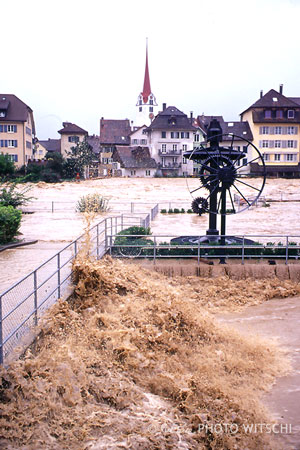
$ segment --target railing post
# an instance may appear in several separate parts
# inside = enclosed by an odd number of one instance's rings
[[[60,286],[61,281],[60,266],[60,253],[58,253],[57,256],[57,261],[58,277],[58,298],[60,298],[61,294],[61,288],[60,290],[61,284]]]
[[[121,231],[123,231],[124,227],[124,221],[123,214],[122,212],[121,219]]]
[[[105,234],[105,254],[107,251],[108,245],[108,241],[107,236],[108,238],[107,229],[107,219],[105,219],[105,232],[104,230]]]
[[[37,313],[38,307],[37,290],[37,273],[36,269],[33,273],[34,281],[34,304],[35,318],[34,320],[36,326],[38,322],[38,317]]]
[[[198,245],[197,254],[198,266],[200,263],[200,239],[198,239]]]
[[[245,238],[243,235],[242,246],[242,265],[244,265],[244,252],[245,248],[244,250],[244,244]]]
[[[134,213],[134,204],[135,203],[131,202],[131,213]]]
[[[54,201],[52,201],[52,214],[54,211]]]
[[[156,236],[154,236],[154,248],[153,253],[154,265],[156,261]]]
[[[110,235],[110,255],[112,255],[112,235]]]
[[[3,326],[2,324],[3,322],[2,317],[3,319],[2,304],[2,296],[0,296],[0,365],[3,365],[4,357],[3,339]]]
[[[96,228],[97,236],[97,248],[96,252],[97,256],[97,259],[99,259],[99,225],[98,223]]]
[[[74,248],[75,258],[77,255],[78,250],[77,247],[77,240],[75,240],[74,243]]]
[[[289,247],[288,249],[289,243],[289,238],[290,237],[286,236],[286,259],[285,263],[287,266],[288,262],[288,255]]]

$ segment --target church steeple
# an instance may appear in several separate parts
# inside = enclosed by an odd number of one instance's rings
[[[143,97],[143,102],[146,103],[148,102],[148,99],[151,93],[150,78],[149,74],[148,59],[148,40],[147,38],[146,47],[146,59],[145,72],[143,89],[142,93],[141,93]]]
[[[148,55],[148,38],[146,41],[146,56],[145,73],[144,78],[143,91],[139,95],[138,100],[136,105],[137,109],[136,126],[149,125],[155,116],[157,112],[156,110],[158,105],[157,105],[155,97],[151,90],[149,70]]]

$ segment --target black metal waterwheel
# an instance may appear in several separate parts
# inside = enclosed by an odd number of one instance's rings
[[[191,183],[187,177],[187,182],[189,191],[193,197],[200,194],[202,202],[201,207],[204,212],[225,215],[238,213],[243,211],[256,203],[265,185],[266,175],[265,165],[263,157],[255,145],[243,137],[231,134],[221,134],[208,139],[197,148],[185,155],[187,157],[198,164],[198,177],[200,181],[200,186],[196,187],[190,187]],[[253,174],[250,169],[252,163],[258,163],[261,168],[259,175],[255,182],[250,178]],[[235,205],[235,194],[239,200],[239,208],[237,209]],[[219,142],[226,142],[230,145],[220,146]]]

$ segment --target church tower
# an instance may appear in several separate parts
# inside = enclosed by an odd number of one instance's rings
[[[148,40],[147,38],[146,49],[146,60],[144,82],[143,87],[143,91],[139,94],[136,106],[137,108],[136,122],[136,126],[149,125],[154,118],[158,111],[158,106],[154,95],[151,90],[149,71],[148,60]]]

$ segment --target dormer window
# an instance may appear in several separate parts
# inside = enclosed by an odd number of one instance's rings
[[[283,111],[281,110],[276,110],[276,118],[283,118]]]
[[[295,115],[294,110],[288,110],[287,115],[288,119],[294,119]]]
[[[176,125],[176,119],[173,115],[168,121],[169,124],[173,126]]]
[[[271,110],[265,110],[264,113],[264,117],[267,118],[271,118]]]
[[[0,117],[5,117],[6,115],[4,111],[0,111]]]

